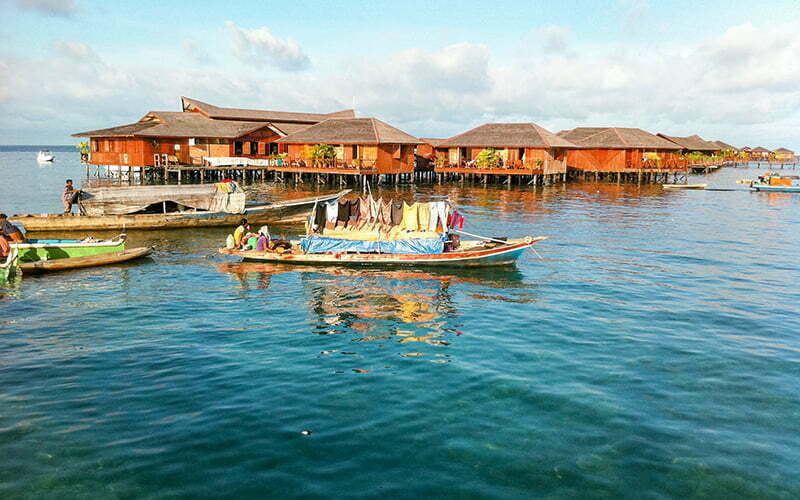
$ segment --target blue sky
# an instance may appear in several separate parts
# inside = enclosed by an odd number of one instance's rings
[[[7,21],[0,30],[0,144],[74,143],[69,133],[135,121],[149,110],[178,110],[181,94],[224,106],[323,112],[355,106],[360,116],[376,116],[416,136],[450,136],[487,121],[534,121],[554,131],[577,126],[633,126],[674,135],[696,134],[740,145],[786,146],[800,151],[800,85],[800,3],[672,2],[623,1],[599,2],[210,2],[144,1],[122,5],[82,0],[0,0]]]

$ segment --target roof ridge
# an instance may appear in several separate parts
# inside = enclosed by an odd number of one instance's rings
[[[629,143],[625,140],[619,132],[618,128],[616,127],[612,127],[613,132],[614,132],[619,139],[621,143],[622,143],[624,147],[628,148],[630,147]]]
[[[375,123],[376,119],[374,117],[370,117],[369,119],[373,129],[377,143],[379,144],[381,143],[381,139]]]

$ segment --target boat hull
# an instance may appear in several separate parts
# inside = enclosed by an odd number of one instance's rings
[[[665,189],[699,189],[701,190],[706,188],[708,184],[702,183],[704,184],[664,184],[661,186]]]
[[[508,244],[498,246],[491,248],[478,248],[461,251],[448,252],[440,254],[388,254],[366,253],[333,253],[319,254],[260,252],[248,250],[219,249],[219,253],[238,256],[247,261],[276,262],[293,263],[306,265],[310,264],[371,265],[406,265],[472,267],[493,266],[504,266],[514,264],[523,253],[535,243],[547,238],[543,237],[531,238],[526,238],[509,240]]]
[[[780,192],[795,193],[800,192],[800,185],[773,185],[758,183],[752,183],[751,188],[756,191],[773,192]]]
[[[151,254],[153,250],[151,247],[141,247],[132,249],[108,253],[69,258],[65,258],[49,261],[42,261],[22,263],[20,265],[23,274],[38,274],[76,269],[114,264],[125,262],[144,257]]]
[[[69,258],[77,258],[104,254],[125,251],[125,238],[121,237],[116,239],[93,242],[83,242],[79,240],[39,240],[35,239],[29,240],[25,243],[17,243],[10,245],[19,252],[20,263],[57,260]]]
[[[236,226],[244,216],[252,224],[275,224],[303,222],[316,204],[340,198],[349,191],[343,191],[335,194],[306,198],[256,207],[246,208],[243,214],[235,214],[216,212],[198,212],[192,211],[161,214],[143,214],[96,216],[49,214],[34,215],[30,214],[16,215],[11,218],[12,221],[23,225],[27,232],[46,231],[124,230],[135,229],[142,230],[229,226]]]

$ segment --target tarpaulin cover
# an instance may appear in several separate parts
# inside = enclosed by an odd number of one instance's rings
[[[434,239],[417,239],[386,241],[371,241],[338,239],[314,236],[301,238],[301,247],[307,253],[346,252],[397,254],[443,254],[445,237]]]

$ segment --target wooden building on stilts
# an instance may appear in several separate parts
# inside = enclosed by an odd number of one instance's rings
[[[328,183],[336,180],[341,186],[350,182],[363,183],[369,180],[374,184],[381,181],[394,183],[413,179],[415,161],[414,150],[421,140],[375,118],[331,118],[275,141],[285,148],[288,156],[286,165],[272,168],[281,179],[290,174],[295,181],[302,181],[305,177],[313,179],[318,183]],[[314,149],[327,144],[330,155],[320,156]]]
[[[685,162],[681,160],[678,154],[680,147],[669,141],[638,128],[608,127],[581,127],[570,130],[558,132],[560,136],[573,142],[577,147],[568,152],[567,162],[571,177],[605,179],[620,182],[665,182],[670,181],[669,177],[685,177],[687,171]]]
[[[524,184],[538,184],[565,180],[567,168],[566,159],[568,151],[576,146],[571,142],[534,123],[487,123],[450,138],[431,143],[436,165],[434,169],[440,181],[454,179],[478,181],[485,184],[494,181],[500,181],[511,185],[515,179]]]
[[[181,97],[182,112],[150,111],[135,123],[74,134],[75,137],[88,137],[90,144],[89,165],[116,167],[121,171],[139,170],[143,173],[165,178],[173,172],[179,177],[192,177],[201,182],[222,177],[236,177],[247,181],[247,176],[266,178],[270,166],[282,163],[281,153],[285,153],[275,141],[330,118],[351,118],[355,115],[352,109],[329,114],[303,113],[218,107],[193,99]]]

